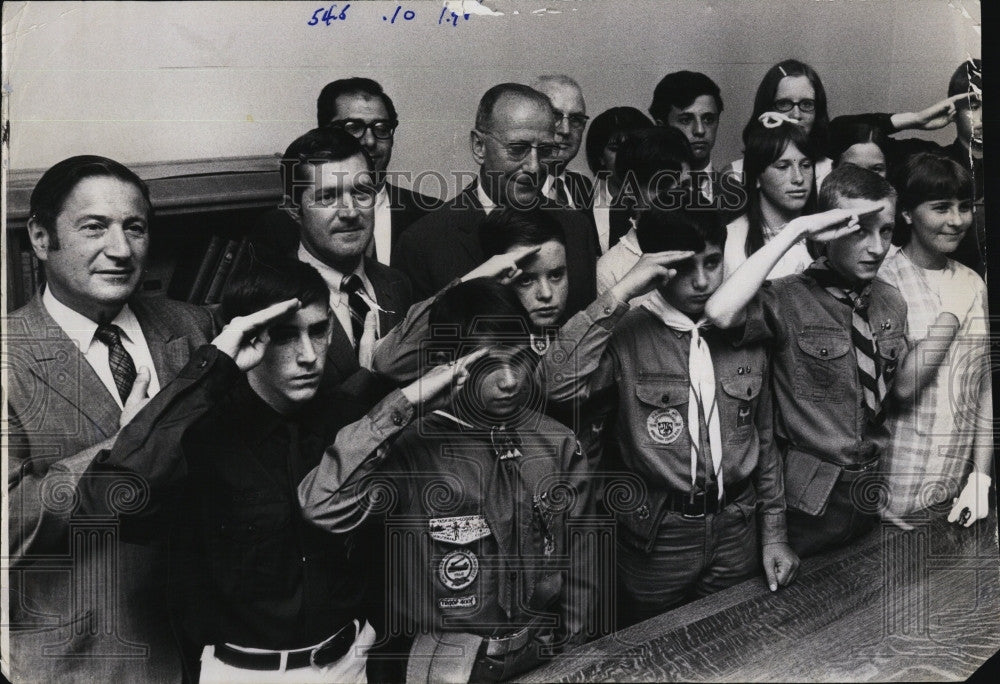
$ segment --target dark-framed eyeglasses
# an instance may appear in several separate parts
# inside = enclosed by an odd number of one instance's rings
[[[556,111],[556,125],[558,126],[562,121],[566,121],[571,129],[576,130],[582,130],[586,125],[590,118],[588,115],[576,113],[572,114],[564,113]]]
[[[493,138],[502,145],[508,157],[512,161],[521,161],[527,157],[532,149],[537,150],[538,158],[544,160],[551,159],[556,156],[560,148],[559,144],[551,143],[532,144],[527,142],[508,142],[489,132],[476,129],[478,134]]]
[[[389,139],[393,137],[398,122],[392,120],[380,119],[367,122],[361,119],[342,119],[329,122],[330,127],[344,131],[356,138],[360,139],[365,136],[366,131],[370,129],[374,137],[378,139]]]
[[[790,112],[793,108],[797,106],[801,112],[807,113],[815,111],[816,103],[815,99],[806,98],[796,101],[785,98],[775,100],[774,107],[777,111],[783,113]]]

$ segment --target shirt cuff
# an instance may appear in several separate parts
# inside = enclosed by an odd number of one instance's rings
[[[761,513],[760,518],[761,545],[777,543],[783,543],[787,544],[787,531],[785,514],[783,511],[774,513]]]
[[[207,387],[212,396],[227,392],[240,377],[242,372],[233,359],[211,344],[205,344],[194,351],[185,367],[178,374],[179,378],[197,380],[206,376]]]
[[[368,415],[371,425],[371,430],[380,440],[384,441],[407,426],[413,419],[415,411],[414,407],[399,389],[393,391],[374,407]]]
[[[612,329],[617,321],[629,310],[630,306],[628,302],[615,297],[610,289],[601,295],[587,307],[586,314],[594,323],[608,330]]]

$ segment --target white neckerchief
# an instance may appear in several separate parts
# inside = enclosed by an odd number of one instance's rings
[[[690,332],[691,337],[688,368],[689,380],[688,426],[691,441],[691,454],[690,463],[692,490],[695,486],[699,459],[700,429],[699,406],[702,407],[709,432],[709,444],[718,487],[720,501],[723,494],[722,449],[721,427],[715,393],[715,377],[712,357],[707,343],[697,331],[707,323],[704,319],[696,323],[686,315],[669,304],[657,290],[643,301],[642,305],[659,318],[669,328],[683,332]]]

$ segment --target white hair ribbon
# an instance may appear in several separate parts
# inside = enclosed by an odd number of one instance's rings
[[[789,123],[797,125],[801,125],[800,122],[790,117],[783,113],[774,111],[769,111],[760,115],[758,119],[764,126],[766,128],[776,128],[785,123]]]

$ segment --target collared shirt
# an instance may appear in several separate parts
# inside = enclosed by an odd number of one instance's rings
[[[317,269],[330,291],[330,306],[341,326],[349,339],[356,346],[358,342],[354,338],[348,295],[340,289],[345,274],[319,260],[310,253],[300,244],[297,257],[300,261],[311,265]],[[358,292],[366,301],[373,312],[378,312],[378,306],[373,287],[364,270],[364,260],[362,259],[352,273],[360,277],[362,284],[362,289]],[[379,318],[376,314],[375,318],[377,326]]]
[[[710,203],[714,201],[713,179],[715,172],[711,159],[706,167],[697,171],[691,170],[691,176],[698,179],[698,187],[701,192]]]
[[[479,200],[485,213],[489,215],[492,210],[497,206],[486,193],[482,186],[482,182],[476,182],[476,189],[477,197]]]
[[[98,324],[59,301],[47,286],[42,296],[43,306],[69,338],[76,343],[81,353],[91,366],[119,406],[123,406],[109,363],[109,350],[107,346],[95,338]],[[160,387],[154,363],[147,343],[138,321],[127,303],[110,323],[119,327],[123,333],[121,337],[123,346],[132,358],[136,369],[147,368],[150,374],[150,381],[147,394],[150,398],[159,391]]]
[[[592,210],[596,226],[601,254],[608,252],[610,245],[610,212],[613,199],[608,181],[599,179],[595,182],[595,202]]]
[[[727,225],[727,234],[724,252],[724,272],[726,278],[730,277],[747,259],[745,246],[750,224],[745,213]],[[767,276],[768,280],[772,280],[803,272],[813,261],[803,240],[791,247],[778,261]]]
[[[388,267],[390,260],[392,244],[392,215],[387,188],[384,184],[375,196],[374,229],[373,235],[367,255],[372,257],[371,253],[373,249],[377,261]]]
[[[990,343],[989,339],[986,284],[973,270],[949,258],[943,269],[932,270],[919,267],[900,249],[888,256],[879,271],[879,277],[898,288],[907,304],[908,340],[912,346],[935,333],[933,325],[941,311],[953,312],[960,320],[960,327],[935,378],[919,391],[913,404],[888,411],[886,424],[892,437],[886,455],[894,511],[904,513],[922,509],[928,487],[943,487],[949,499],[958,494],[973,457],[973,450],[980,437],[991,434],[992,415],[988,407],[980,406],[980,389],[985,382],[988,394],[991,383],[989,367]]]
[[[565,202],[567,207],[576,209],[565,171],[557,176],[547,175],[542,187],[542,192],[545,197],[557,201],[560,199],[556,197],[555,182],[556,178],[561,179],[564,192],[563,202]],[[606,247],[601,250],[604,251]]]
[[[773,385],[776,410],[775,433],[787,446],[841,466],[860,465],[879,455],[888,443],[888,429],[870,421],[858,375],[856,353],[852,338],[852,310],[805,273],[766,282],[747,307],[743,343],[771,343]],[[869,323],[877,344],[879,361],[887,389],[891,389],[898,366],[907,353],[906,329],[907,307],[898,290],[877,278],[872,282],[868,310]]]

